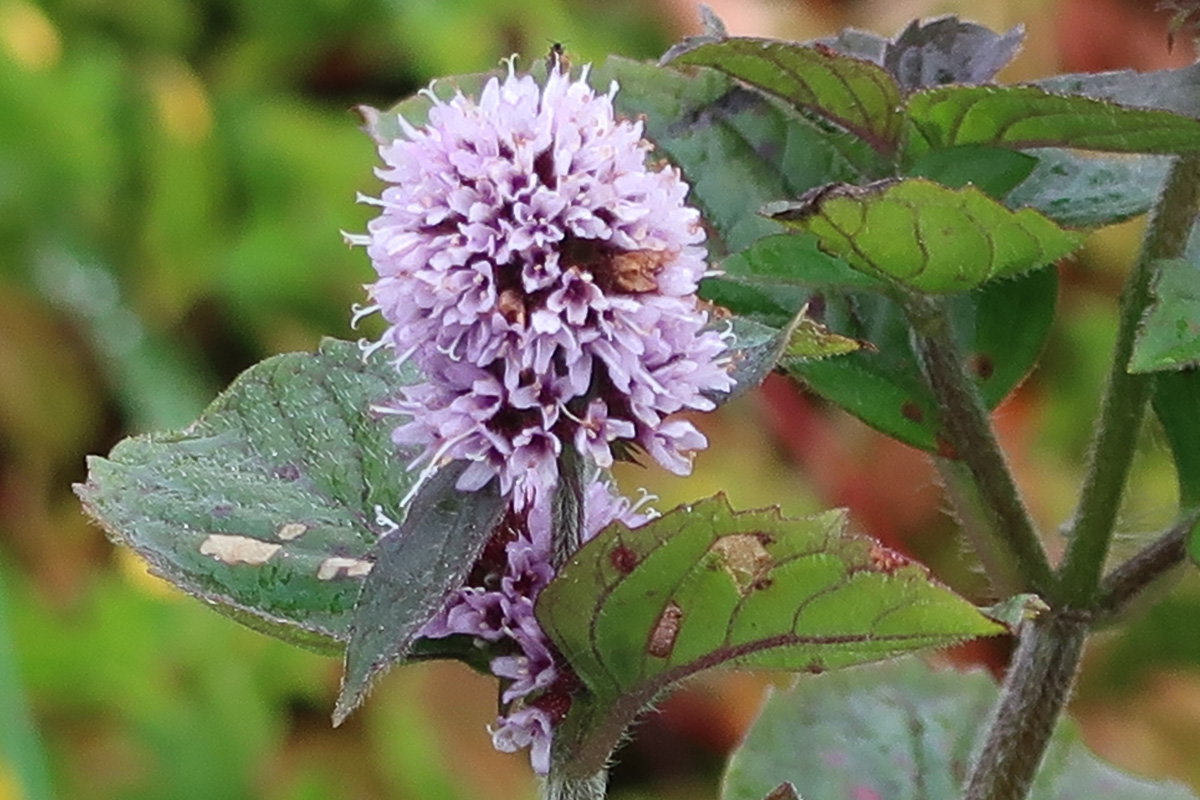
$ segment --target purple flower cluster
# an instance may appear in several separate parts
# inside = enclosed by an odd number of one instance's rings
[[[641,124],[616,119],[610,94],[597,96],[585,82],[587,71],[579,81],[553,70],[542,88],[531,76],[489,80],[477,103],[460,94],[446,102],[434,99],[427,126],[417,129],[400,120],[406,138],[380,144],[385,189],[365,243],[380,278],[368,287],[375,306],[390,325],[382,338],[403,360],[412,357],[430,381],[400,397],[394,409],[412,416],[395,434],[396,443],[425,445],[430,464],[464,458],[472,464],[459,481],[460,490],[476,489],[498,474],[502,489],[522,503],[555,485],[561,448],[570,443],[606,468],[613,462],[613,442],[637,445],[674,473],[688,473],[691,453],[707,443],[691,422],[667,418],[680,410],[713,408],[704,392],[729,390],[733,382],[720,359],[726,344],[697,304],[695,289],[706,268],[698,213],[683,203],[688,188],[674,168],[646,169]]]
[[[426,91],[432,102],[427,125],[417,128],[398,118],[403,137],[379,143],[385,187],[367,235],[347,238],[366,247],[379,277],[367,287],[373,304],[360,313],[379,311],[389,325],[377,346],[391,347],[398,363],[412,360],[427,378],[382,408],[409,418],[392,435],[398,445],[421,445],[427,471],[459,458],[470,462],[457,488],[475,491],[497,476],[510,508],[467,582],[422,632],[428,638],[467,633],[488,644],[492,671],[504,681],[505,713],[492,733],[496,748],[510,752],[529,745],[537,772],[548,770],[551,730],[569,704],[573,676],[560,664],[533,614],[534,599],[553,576],[550,507],[563,448],[572,447],[604,470],[619,456],[638,448],[678,475],[690,471],[691,453],[707,445],[702,433],[675,412],[713,408],[707,394],[732,388],[723,334],[711,328],[694,292],[707,267],[698,213],[684,204],[687,187],[673,168],[648,169],[641,124],[616,118],[612,101],[617,87],[599,96],[586,84],[587,68],[578,81],[553,68],[543,85],[512,71],[503,79],[491,78],[476,102],[459,93],[445,102]],[[615,519],[634,526],[645,519],[598,480],[589,486],[585,512],[588,538]]]

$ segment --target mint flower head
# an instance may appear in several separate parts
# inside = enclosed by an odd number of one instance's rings
[[[611,466],[616,452],[640,449],[674,473],[687,474],[692,453],[707,444],[701,432],[675,412],[713,408],[705,394],[729,390],[733,383],[721,358],[726,345],[695,299],[696,285],[707,269],[698,212],[683,203],[688,188],[673,167],[648,168],[641,123],[617,119],[612,102],[617,86],[598,96],[586,82],[553,69],[544,84],[513,72],[511,61],[506,79],[490,79],[476,102],[460,93],[447,101],[433,99],[427,125],[418,129],[399,119],[405,137],[379,144],[386,187],[376,203],[381,212],[355,242],[365,244],[379,278],[366,288],[389,327],[379,343],[392,347],[399,361],[413,359],[429,380],[391,403],[392,410],[412,417],[393,436],[398,444],[420,445],[430,466],[458,458],[473,462],[458,484],[464,491],[479,488],[495,475],[519,507],[554,486],[562,448],[572,445],[602,467]]]
[[[433,104],[423,128],[398,119],[403,138],[379,143],[385,187],[367,235],[348,238],[366,247],[379,278],[367,287],[374,304],[357,313],[380,312],[389,326],[375,347],[391,347],[398,363],[413,361],[427,379],[378,407],[408,419],[393,432],[394,443],[424,448],[416,463],[430,471],[451,460],[469,461],[456,488],[472,492],[497,477],[509,507],[467,580],[420,632],[426,639],[468,634],[489,654],[491,671],[503,682],[503,711],[492,730],[494,746],[507,752],[529,747],[535,772],[548,771],[553,727],[564,717],[578,684],[533,615],[536,597],[554,576],[551,498],[564,448],[573,448],[588,460],[584,539],[617,520],[633,528],[648,519],[596,474],[630,451],[640,450],[675,473],[688,473],[693,452],[707,445],[703,435],[676,412],[713,408],[709,395],[732,388],[723,335],[712,328],[694,293],[707,268],[698,213],[683,203],[688,188],[673,167],[648,168],[641,123],[617,119],[612,102],[616,87],[599,96],[586,84],[587,68],[577,81],[553,68],[544,84],[514,73],[511,61],[506,79],[491,78],[476,101],[459,93],[446,102],[426,91]]]

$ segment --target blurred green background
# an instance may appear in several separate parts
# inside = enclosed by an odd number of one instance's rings
[[[652,59],[697,23],[692,0],[0,0],[0,800],[53,798],[526,798],[535,791],[525,758],[493,753],[484,727],[495,715],[495,686],[455,665],[423,665],[393,672],[349,724],[335,731],[328,724],[340,665],[249,632],[164,587],[84,520],[69,487],[84,478],[84,455],[105,452],[126,434],[185,425],[242,369],[273,353],[314,347],[321,336],[350,337],[349,310],[371,273],[364,255],[343,246],[338,230],[361,231],[369,210],[354,203],[355,192],[374,193],[374,151],[350,110],[357,103],[386,106],[440,75],[489,69],[511,52],[538,59],[558,40],[579,64],[613,53]],[[626,487],[649,486],[666,507],[724,489],[742,508],[780,501],[789,513],[848,504],[861,528],[919,555],[964,592],[984,592],[942,512],[934,477],[921,455],[886,440],[779,381],[702,422],[714,444],[689,481],[625,469]],[[1011,0],[980,9],[954,2],[712,2],[733,33],[809,39],[851,24],[890,35],[911,17],[958,11],[1000,30],[1022,21],[1030,32],[1026,50],[1005,75],[1014,80],[1066,69],[1155,68],[1189,61],[1187,48],[1165,53],[1165,17],[1132,0]],[[1046,364],[999,413],[998,421],[1035,511],[1049,531],[1068,513],[1111,331],[1113,300],[1138,234],[1136,223],[1096,235],[1082,258],[1063,267],[1065,318],[1047,348]],[[1076,705],[1092,744],[1123,764],[1200,783],[1200,640],[1195,631],[1200,592],[1192,579],[1136,625],[1095,645]],[[714,798],[722,759],[752,717],[765,677],[707,679],[671,700],[620,757],[614,797]],[[1175,492],[1164,445],[1150,428],[1138,483],[1123,521],[1129,548],[1171,515]],[[962,656],[994,665],[1003,653],[984,650]]]

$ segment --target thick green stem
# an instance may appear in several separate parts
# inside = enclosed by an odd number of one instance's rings
[[[1055,609],[1024,628],[994,716],[967,782],[966,800],[1025,800],[1058,716],[1068,698],[1081,655],[1084,638],[1093,621],[1100,594],[1117,605],[1179,558],[1179,532],[1166,536],[1130,564],[1113,572],[1101,590],[1100,577],[1152,384],[1151,378],[1126,372],[1140,321],[1150,300],[1150,290],[1157,260],[1182,256],[1200,200],[1200,155],[1179,157],[1173,165],[1146,232],[1141,251],[1124,288],[1120,302],[1117,342],[1092,439],[1087,467],[1066,556],[1047,597]]]
[[[993,432],[988,412],[975,384],[964,367],[964,359],[954,343],[944,299],[935,296],[913,295],[906,300],[905,307],[913,333],[913,344],[939,406],[943,437],[948,445],[948,456],[964,467],[974,484],[968,507],[959,509],[960,516],[968,520],[982,517],[987,525],[977,526],[979,535],[987,537],[987,541],[976,546],[989,576],[998,587],[1011,587],[1013,580],[1010,570],[994,567],[999,561],[1011,565],[1022,581],[1021,590],[1046,596],[1052,588],[1053,574],[1034,526]],[[960,503],[965,496],[963,491],[951,491],[951,499]],[[947,484],[962,484],[957,479]]]
[[[1025,624],[986,737],[979,750],[965,789],[964,800],[1024,800],[1042,760],[1057,719],[1071,691],[1088,625],[1086,618],[1068,616],[1053,611]]]
[[[1200,155],[1178,157],[1169,172],[1162,195],[1146,229],[1140,253],[1127,280],[1120,299],[1118,333],[1109,375],[1094,428],[1084,482],[1070,531],[1070,541],[1061,568],[1057,603],[1076,608],[1089,608],[1094,602],[1138,437],[1153,386],[1152,375],[1132,374],[1127,369],[1140,322],[1151,299],[1151,287],[1158,260],[1183,256],[1200,200]]]

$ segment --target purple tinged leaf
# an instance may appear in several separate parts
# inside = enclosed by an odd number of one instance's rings
[[[462,585],[504,511],[506,499],[500,496],[495,479],[474,493],[455,490],[455,485],[468,463],[454,462],[438,470],[409,503],[404,521],[397,530],[381,538],[370,554],[374,567],[367,577],[351,623],[342,684],[332,719],[337,726],[362,702],[374,678],[408,656],[420,630],[445,604],[451,593]]]
[[[1163,110],[1136,108],[1081,95],[1057,94],[1037,85],[988,86],[949,86],[920,90],[908,98],[906,155],[913,159],[930,150],[966,145],[991,145],[1020,149],[1040,147],[1068,147],[1098,151],[1132,153],[1183,153],[1200,149],[1200,121]]]
[[[717,42],[707,42],[673,55],[671,65],[710,67],[747,83],[804,113],[821,117],[848,131],[869,144],[879,155],[890,156],[896,148],[903,120],[901,93],[894,80],[878,64],[847,56],[823,45],[805,45],[768,39],[730,38]]]
[[[888,43],[883,54],[882,64],[906,92],[949,84],[973,85],[989,82],[1019,51],[1024,35],[1023,26],[1017,25],[1002,36],[981,25],[961,21],[955,16],[948,16],[924,22],[914,20],[892,41]]]

